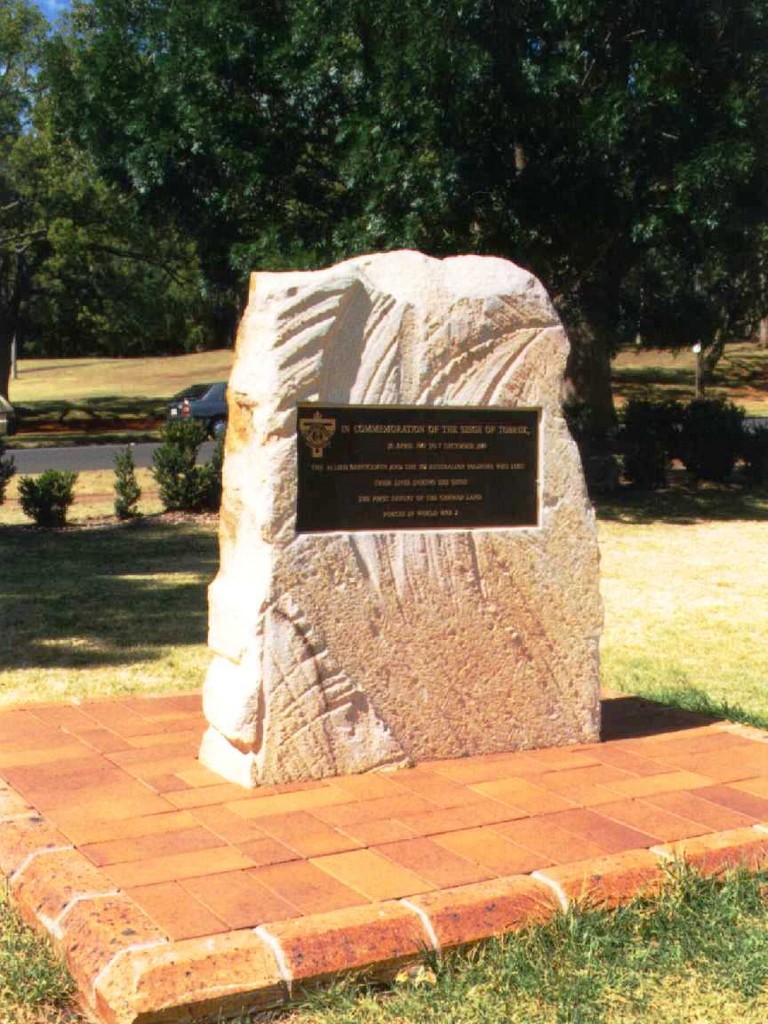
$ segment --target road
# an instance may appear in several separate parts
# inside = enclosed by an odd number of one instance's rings
[[[9,450],[8,454],[13,456],[17,472],[21,474],[37,474],[49,469],[80,471],[97,470],[113,470],[116,453],[123,449],[126,445],[92,445]],[[152,466],[152,455],[158,444],[152,443],[138,443],[130,446],[136,467],[143,468]],[[207,442],[200,448],[199,461],[208,461],[214,448],[214,442]]]

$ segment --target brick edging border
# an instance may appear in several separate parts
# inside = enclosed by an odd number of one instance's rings
[[[739,865],[755,870],[768,866],[768,825],[760,824],[543,869],[528,875],[516,875],[413,896],[260,925],[256,928],[173,942],[127,894],[115,888],[93,864],[10,787],[0,782],[0,869],[6,878],[11,898],[28,924],[47,932],[73,974],[83,1006],[106,1024],[158,1024],[175,1019],[181,1006],[199,1015],[264,1011],[286,1005],[299,988],[313,987],[346,972],[361,972],[382,981],[430,955],[547,921],[575,902],[611,908],[660,891],[670,862],[684,861],[708,876]]]

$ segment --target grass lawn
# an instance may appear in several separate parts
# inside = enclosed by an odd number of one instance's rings
[[[10,398],[22,418],[19,434],[12,439],[12,445],[82,443],[154,437],[163,419],[166,400],[190,384],[228,379],[233,359],[231,349],[177,356],[127,359],[98,359],[94,358],[19,360],[19,378],[11,381]]]
[[[631,398],[657,400],[672,399],[686,403],[694,398],[695,355],[687,348],[676,352],[640,349],[623,349],[613,361],[613,389],[617,406]],[[746,409],[748,415],[768,415],[768,349],[761,349],[753,341],[729,344],[707,387],[707,396],[727,398]]]
[[[0,619],[4,625],[0,659],[0,704],[72,699],[90,696],[191,689],[201,686],[207,660],[206,638],[207,622],[206,588],[216,572],[218,555],[215,522],[191,521],[173,525],[164,520],[147,518],[123,525],[98,526],[57,532],[15,527],[0,529]]]

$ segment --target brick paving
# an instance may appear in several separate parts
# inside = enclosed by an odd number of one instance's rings
[[[9,880],[11,894],[28,922],[47,930],[67,958],[88,1011],[109,1024],[170,1020],[181,1005],[202,1016],[277,1006],[289,999],[295,985],[319,982],[340,971],[364,968],[385,977],[429,950],[461,945],[549,917],[572,899],[587,897],[610,906],[661,885],[664,861],[682,857],[711,872],[740,861],[757,868],[768,863],[768,736],[757,730],[660,707],[635,698],[612,694],[603,701],[603,743],[423,763],[415,768],[246,791],[223,781],[195,760],[204,725],[197,694],[20,708],[0,713],[0,868]]]

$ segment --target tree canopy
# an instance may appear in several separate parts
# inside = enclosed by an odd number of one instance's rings
[[[2,198],[0,229],[0,393],[8,395],[11,339],[23,337],[27,354],[63,355],[82,354],[132,355],[160,350],[175,351],[205,343],[207,326],[203,279],[193,241],[166,224],[159,226],[143,217],[133,197],[101,175],[89,154],[64,137],[53,139],[51,127],[52,103],[45,76],[48,27],[35,6],[25,0],[4,0],[0,13],[0,191]]]
[[[547,285],[572,339],[571,373],[577,392],[604,422],[610,420],[609,356],[617,344],[638,335],[649,344],[718,344],[766,314],[768,0],[520,0],[382,0],[374,6],[359,0],[208,0],[203,4],[134,0],[75,0],[69,23],[47,44],[44,66],[54,144],[86,154],[115,204],[119,195],[152,236],[189,240],[217,312],[217,337],[230,337],[248,270],[312,267],[367,250],[415,247],[437,256],[464,251],[501,255],[531,268]]]

